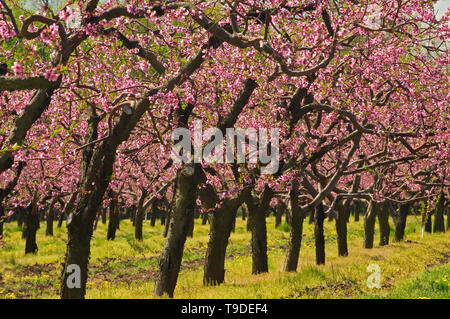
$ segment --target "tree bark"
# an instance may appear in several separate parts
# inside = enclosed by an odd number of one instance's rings
[[[46,218],[46,236],[53,236],[53,223],[55,215],[55,211],[54,206],[59,199],[58,198],[54,198],[51,202],[48,208]]]
[[[22,207],[17,207],[16,209],[17,219],[17,223],[18,227],[23,227],[24,215],[24,208]]]
[[[378,217],[380,232],[380,239],[379,244],[380,246],[384,246],[389,244],[390,229],[389,220],[389,204],[386,202],[380,203],[380,207],[378,211]]]
[[[251,245],[252,249],[252,274],[256,274],[268,272],[267,240],[266,217],[269,207],[270,200],[273,196],[273,191],[266,185],[262,195],[260,199],[250,196],[246,201],[249,212],[249,216],[248,221],[251,233],[252,233]]]
[[[449,230],[450,228],[450,206],[448,206],[446,207],[447,217],[447,222],[446,229]]]
[[[299,191],[298,190],[299,184],[297,180],[293,180],[291,187],[290,193],[291,217],[290,230],[290,234],[288,246],[288,250],[286,258],[284,265],[284,271],[289,272],[294,272],[297,270],[299,257],[302,238],[303,232],[303,226],[304,214],[301,210],[298,200]]]
[[[25,225],[24,229],[26,242],[25,249],[25,254],[31,253],[35,253],[38,251],[38,247],[36,243],[36,233],[39,227],[39,218],[38,211],[37,202],[33,202],[27,209],[27,214],[25,220]]]
[[[282,217],[283,213],[286,209],[286,208],[285,204],[281,201],[280,200],[277,204],[277,205],[275,208],[275,228],[279,228],[278,227],[282,222]]]
[[[46,224],[46,236],[53,236],[53,224],[55,212],[53,208],[50,208],[48,211],[47,215]]]
[[[358,201],[357,200],[354,204],[354,221],[357,222],[359,221],[360,210],[361,208],[361,203]]]
[[[432,233],[432,212],[426,212],[424,230],[427,233]]]
[[[172,298],[173,296],[181,264],[184,246],[189,229],[189,225],[194,218],[194,211],[196,203],[196,197],[198,178],[200,168],[198,164],[184,164],[179,170],[177,175],[174,205],[167,236],[166,241],[159,260],[159,270],[156,281],[154,295],[161,296],[166,293]]]
[[[107,232],[107,240],[114,240],[115,238],[118,223],[119,223],[118,203],[115,198],[112,198],[110,203],[109,216],[109,220]]]
[[[376,218],[379,206],[377,202],[373,201],[370,201],[369,206],[368,206],[364,215],[364,243],[363,247],[366,248],[373,248],[374,236],[374,231]]]
[[[314,223],[315,213],[316,210],[314,209],[310,211],[309,214],[309,224],[313,224]]]
[[[395,226],[395,236],[394,238],[396,242],[401,242],[404,238],[404,234],[406,225],[407,217],[408,214],[410,209],[410,204],[401,204],[400,207],[398,211],[398,215],[396,214],[395,213],[393,217]]]
[[[208,216],[209,214],[204,212],[202,215],[202,225],[206,225],[209,220]]]
[[[79,299],[84,298],[86,291],[86,286],[88,270],[88,264],[90,252],[90,242],[92,235],[92,228],[82,220],[82,214],[73,215],[75,214],[70,214],[67,222],[68,236],[67,250],[66,251],[65,260],[63,264],[61,292],[61,299]],[[80,271],[80,286],[71,287],[69,285],[72,280],[70,276],[76,275],[72,269],[69,273],[69,267],[74,267],[72,266],[79,267]]]
[[[325,215],[324,208],[321,202],[314,211],[314,232],[315,240],[316,262],[317,265],[325,264],[325,247],[324,228],[324,223]]]
[[[205,261],[203,281],[203,285],[219,285],[224,282],[225,274],[225,263],[226,251],[229,239],[237,213],[238,208],[241,206],[245,199],[250,193],[250,189],[246,189],[230,198],[225,199],[221,207],[214,210],[210,215],[210,237],[206,254]]]
[[[247,209],[245,203],[240,207],[242,216],[241,216],[243,221],[245,221],[247,216]]]
[[[349,215],[349,204],[347,201],[346,203],[338,204],[336,213],[335,222],[337,238],[338,250],[338,256],[348,256],[347,232],[347,223]]]
[[[4,238],[3,237],[3,231],[5,219],[4,209],[1,200],[0,202],[0,237]]]
[[[139,200],[137,209],[135,217],[135,239],[141,241],[142,241],[143,237],[143,227],[144,209],[143,205],[148,193],[147,190],[143,189]]]
[[[101,217],[103,226],[104,224],[105,226],[107,219],[107,208],[102,208]]]
[[[154,227],[156,223],[156,221],[160,214],[160,211],[158,205],[158,201],[155,201],[152,206],[152,209],[150,223],[151,226]]]
[[[443,192],[441,192],[439,196],[436,204],[433,231],[434,233],[439,232],[445,232],[444,210],[445,208],[445,197]]]

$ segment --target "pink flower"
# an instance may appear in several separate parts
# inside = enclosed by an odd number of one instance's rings
[[[14,71],[15,76],[19,77],[23,77],[23,72],[24,74],[25,69],[21,64],[16,61],[16,63],[15,61],[12,67],[13,72]]]
[[[59,29],[59,26],[55,24],[52,24],[50,27],[50,33],[51,37],[53,40],[57,37]]]
[[[45,79],[49,80],[50,81],[54,82],[58,80],[59,76],[58,74],[54,73],[54,69],[51,69],[47,71],[44,75]]]

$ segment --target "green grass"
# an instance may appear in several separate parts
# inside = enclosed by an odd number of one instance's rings
[[[390,291],[384,294],[369,294],[359,296],[362,298],[383,298],[406,299],[418,298],[419,299],[450,299],[450,265],[448,262],[447,264],[430,268],[423,271],[417,275],[403,282]]]
[[[348,225],[349,257],[338,257],[334,222],[325,221],[326,255],[326,265],[315,266],[315,255],[313,227],[306,218],[298,269],[297,273],[284,273],[283,268],[290,228],[283,222],[276,230],[274,217],[267,218],[269,267],[268,274],[251,275],[250,233],[246,232],[246,222],[238,218],[235,231],[231,236],[227,252],[225,284],[217,287],[204,287],[202,283],[204,258],[209,238],[209,225],[201,225],[201,220],[196,220],[193,238],[187,238],[182,265],[174,298],[416,298],[420,297],[449,298],[448,293],[433,288],[431,283],[446,277],[449,272],[450,237],[448,233],[427,235],[421,239],[419,219],[410,215],[405,232],[405,241],[378,248],[378,225],[376,225],[374,249],[361,248],[364,233],[362,219],[358,222],[351,221]],[[153,298],[154,281],[157,273],[157,261],[165,240],[162,234],[165,226],[158,224],[152,228],[148,221],[144,221],[144,241],[134,241],[134,228],[128,220],[123,220],[114,241],[106,241],[106,225],[99,223],[92,240],[87,293],[87,298]],[[25,244],[20,230],[15,223],[5,224],[5,235],[6,247],[0,250],[0,298],[58,298],[59,281],[67,237],[65,227],[56,228],[54,237],[45,237],[44,223],[36,236],[39,250],[35,255],[24,255]],[[368,275],[367,268],[368,264],[378,264],[381,270],[381,288],[369,289],[366,283]]]

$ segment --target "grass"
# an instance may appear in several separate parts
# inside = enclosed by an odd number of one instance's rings
[[[349,257],[338,257],[334,222],[325,221],[326,253],[326,265],[316,266],[313,227],[306,219],[298,269],[297,273],[286,273],[282,271],[290,228],[285,223],[276,228],[274,217],[267,218],[268,239],[269,273],[257,275],[251,275],[250,233],[246,231],[246,222],[238,218],[235,231],[231,236],[227,252],[225,284],[217,287],[204,287],[202,283],[204,257],[209,237],[209,227],[196,220],[194,236],[186,241],[182,266],[174,298],[377,298],[449,298],[448,291],[443,288],[449,273],[450,237],[448,233],[427,235],[421,239],[419,219],[410,215],[407,226],[405,241],[378,248],[378,224],[375,231],[375,247],[371,249],[362,249],[363,231],[363,222],[350,222],[348,226]],[[165,240],[162,235],[164,226],[158,224],[152,228],[148,221],[144,222],[144,240],[140,242],[133,239],[133,227],[128,220],[122,220],[115,241],[106,241],[106,225],[99,224],[92,239],[90,268],[87,289],[87,298],[153,298],[154,281],[157,271],[157,260]],[[60,281],[61,264],[65,252],[66,236],[65,227],[55,229],[53,237],[46,237],[44,228],[38,229],[37,240],[39,251],[33,255],[24,255],[25,243],[21,236],[21,232],[15,223],[5,224],[5,248],[0,249],[0,298],[57,298]],[[367,279],[370,274],[367,270],[369,264],[377,264],[381,270],[381,288],[367,288]]]

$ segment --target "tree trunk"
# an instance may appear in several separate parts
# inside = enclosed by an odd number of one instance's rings
[[[380,232],[380,239],[379,244],[380,246],[384,246],[389,244],[390,229],[389,220],[389,204],[386,202],[380,203],[380,207],[378,211],[378,216]]]
[[[24,215],[24,211],[22,207],[17,207],[16,209],[17,219],[17,223],[18,227],[23,227]]]
[[[68,238],[67,248],[63,265],[63,274],[60,294],[62,299],[80,299],[84,298],[86,291],[86,287],[88,268],[88,264],[90,252],[90,242],[92,235],[92,228],[82,222],[81,214],[70,214],[67,222]],[[73,285],[77,280],[78,278],[80,285]]]
[[[55,212],[53,208],[49,207],[51,208],[48,210],[46,222],[46,236],[53,236],[53,224]]]
[[[166,224],[166,220],[168,215],[168,211],[165,209],[163,209],[159,211],[160,217],[161,225],[165,225]]]
[[[248,188],[230,198],[225,199],[220,207],[214,210],[210,215],[210,238],[205,259],[204,274],[203,281],[204,285],[218,285],[224,282],[225,272],[225,260],[227,247],[229,238],[234,226],[238,209],[250,194],[250,189]],[[218,199],[217,195],[213,193],[209,200],[208,204],[206,204],[207,208],[214,207]],[[209,190],[214,191],[212,187]]]
[[[337,207],[335,222],[337,238],[338,250],[338,256],[348,256],[347,232],[347,224],[349,213],[349,203],[347,202],[342,204],[338,204]]]
[[[107,232],[107,240],[114,240],[115,238],[118,222],[119,224],[118,204],[118,203],[116,199],[111,199],[109,213],[109,220]]]
[[[328,221],[331,222],[332,222],[335,217],[334,214],[329,214],[328,217]]]
[[[143,204],[144,205],[145,198],[146,198],[148,193],[147,190],[143,189],[139,201],[135,217],[135,239],[141,241],[143,238],[143,226],[144,208]]]
[[[206,254],[205,260],[203,282],[204,285],[219,285],[224,282],[225,272],[225,265],[226,249],[228,244],[228,240],[232,229],[232,221],[236,216],[237,210],[230,209],[227,207],[221,207],[210,214],[210,237]]]
[[[136,208],[133,204],[132,206],[128,208],[129,210],[129,212],[130,220],[133,226],[135,226],[135,222]]]
[[[26,238],[25,254],[32,253],[37,253],[38,249],[36,242],[36,233],[39,227],[39,217],[38,212],[37,203],[33,203],[28,207],[25,222],[25,240]]]
[[[354,221],[357,222],[359,221],[360,210],[361,208],[361,203],[358,201],[357,200],[354,204]]]
[[[404,238],[405,227],[406,227],[407,216],[409,212],[410,208],[410,204],[401,204],[400,207],[398,211],[398,215],[394,215],[395,233],[395,241],[398,242],[403,240]]]
[[[440,232],[445,232],[444,210],[445,208],[444,203],[445,205],[445,198],[443,192],[441,192],[439,196],[436,204],[434,222],[433,233]]]
[[[4,209],[1,200],[0,203],[0,237],[3,238],[3,231],[5,219]]]
[[[364,242],[363,247],[366,248],[373,248],[374,237],[374,233],[375,223],[379,204],[374,201],[370,201],[369,206],[368,206],[364,215]]]
[[[245,221],[247,216],[247,209],[245,203],[241,206],[240,210],[241,208],[241,212],[242,216],[241,216],[243,221]]]
[[[61,228],[63,222],[65,218],[65,214],[64,211],[61,211],[59,216],[58,219],[57,228]]]
[[[160,213],[158,205],[158,201],[155,201],[152,206],[152,209],[150,221],[150,225],[153,227],[155,226],[157,218],[158,218]]]
[[[447,222],[446,229],[449,230],[450,228],[450,206],[447,206],[446,210],[447,212]]]
[[[315,239],[316,261],[317,265],[325,264],[325,247],[324,228],[324,223],[325,215],[324,208],[322,202],[315,208],[314,219],[314,233]]]
[[[309,212],[309,224],[313,224],[314,223],[315,213],[315,211],[317,210],[313,209]]]
[[[299,185],[297,180],[293,180],[290,193],[291,217],[290,230],[290,234],[288,246],[288,250],[286,258],[284,265],[284,271],[289,272],[295,272],[297,269],[299,257],[302,238],[303,232],[303,226],[304,214],[301,210],[298,200],[299,191],[298,190]]]
[[[282,217],[283,213],[284,212],[286,208],[283,202],[279,201],[277,204],[277,206],[275,208],[275,228],[278,228],[282,221]]]
[[[248,224],[252,235],[251,243],[252,251],[252,274],[256,274],[268,272],[267,240],[266,218],[270,201],[273,195],[273,191],[266,185],[260,200],[250,195],[246,201],[249,212]]]
[[[105,225],[107,220],[107,208],[102,208],[102,215],[101,213],[102,224]]]
[[[204,212],[202,215],[202,225],[206,225],[209,219],[208,216],[209,214]]]
[[[176,187],[174,194],[174,205],[166,240],[164,247],[159,260],[159,270],[156,281],[154,294],[161,297],[165,292],[172,298],[173,296],[181,264],[184,246],[191,222],[194,218],[194,211],[196,204],[196,197],[198,178],[200,172],[200,168],[198,164],[184,164],[179,170],[177,174]]]
[[[231,232],[234,233],[236,229],[236,221],[237,215],[236,217],[237,211],[236,209],[236,213],[233,219],[232,220]]]
[[[425,217],[425,221],[424,230],[426,233],[432,233],[432,212],[427,212]]]

